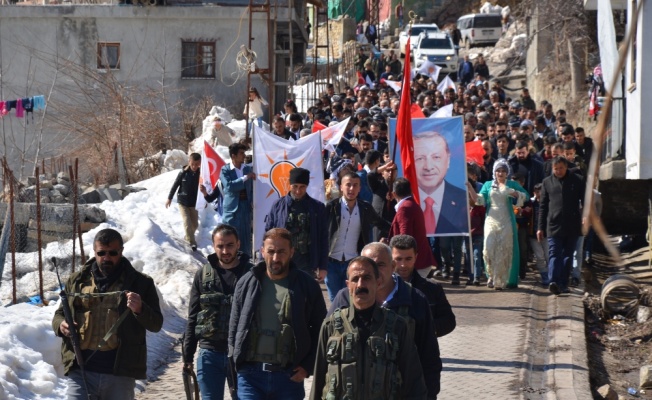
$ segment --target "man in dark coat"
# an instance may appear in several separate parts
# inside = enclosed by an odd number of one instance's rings
[[[552,160],[552,175],[544,179],[541,192],[537,238],[541,242],[546,236],[549,248],[549,289],[554,294],[569,293],[568,284],[570,270],[577,239],[581,233],[582,219],[582,203],[585,192],[585,184],[582,178],[568,170],[568,163],[565,158],[558,156]]]
[[[77,363],[71,339],[70,325],[65,321],[62,303],[54,314],[52,325],[55,335],[62,338],[62,359],[65,375],[69,377],[67,399],[101,398],[134,399],[135,380],[146,378],[147,356],[146,331],[157,332],[162,328],[163,320],[156,288],[152,278],[137,271],[123,255],[123,239],[119,232],[112,229],[104,229],[97,233],[93,244],[95,255],[78,271],[70,276],[65,286],[69,304],[80,336],[81,357],[85,360],[85,379]],[[115,327],[116,331],[105,341],[103,337]],[[119,315],[125,318],[119,323]]]
[[[392,250],[392,257],[395,267],[395,271],[405,282],[409,283],[416,289],[420,290],[426,297],[430,305],[431,313],[437,337],[445,336],[454,330],[456,326],[456,319],[451,306],[447,299],[442,286],[434,281],[425,279],[415,272],[415,263],[418,257],[417,244],[416,240],[412,236],[406,235],[398,235],[393,237],[390,242],[390,246]],[[430,252],[429,246],[426,250]]]
[[[230,316],[231,303],[237,281],[253,267],[249,256],[239,251],[240,244],[237,231],[234,227],[221,223],[212,232],[213,247],[215,251],[207,257],[208,263],[197,271],[192,283],[188,305],[188,318],[183,339],[183,361],[185,371],[192,371],[194,357],[198,344],[201,349],[197,358],[197,379],[202,395],[206,398],[222,399],[224,397],[225,381],[229,379],[229,387],[235,388],[236,383],[229,378],[228,361],[228,323]]]
[[[174,196],[178,190],[177,201],[184,227],[185,240],[190,244],[193,251],[197,250],[197,244],[195,238],[195,232],[199,226],[198,217],[198,212],[195,208],[199,186],[199,182],[201,159],[201,155],[197,153],[191,153],[189,157],[189,161],[188,165],[184,167],[177,177],[169,193],[165,206],[168,209]]]
[[[413,198],[410,183],[406,178],[398,178],[394,183],[393,188],[395,197],[398,202],[396,206],[397,212],[393,220],[387,239],[391,240],[394,236],[401,235],[409,235],[415,239],[422,250],[417,256],[414,267],[424,277],[428,276],[432,266],[435,266],[435,260],[429,246],[429,242],[426,233],[423,211],[419,205]]]
[[[290,190],[288,194],[275,201],[265,219],[265,231],[275,228],[284,228],[289,230],[292,234],[294,253],[292,261],[301,269],[312,274],[317,272],[320,280],[325,278],[327,270],[328,256],[328,245],[327,216],[324,204],[312,198],[307,192],[307,188],[310,182],[310,171],[303,168],[294,168],[289,172]]]
[[[233,298],[228,337],[229,355],[235,364],[238,375],[238,395],[240,399],[250,399],[275,398],[293,400],[301,400],[305,397],[304,380],[313,371],[320,329],[326,310],[322,293],[316,280],[297,268],[291,260],[294,251],[290,232],[281,228],[275,228],[265,233],[261,253],[264,259],[238,281]]]
[[[350,260],[357,256],[364,246],[372,241],[372,227],[389,230],[390,224],[378,215],[370,204],[357,198],[361,187],[361,178],[355,173],[351,172],[342,177],[340,188],[343,197],[330,201],[327,206],[329,241],[330,245],[327,275],[325,281],[331,301],[339,290],[345,287],[346,275],[346,269]]]
[[[516,143],[515,154],[509,157],[508,161],[513,174],[519,174],[525,177],[525,184],[523,187],[530,193],[534,193],[534,186],[542,182],[544,175],[544,166],[542,162],[532,156],[529,151],[527,141],[520,141]]]

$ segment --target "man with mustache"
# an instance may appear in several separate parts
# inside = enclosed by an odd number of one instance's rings
[[[54,314],[52,326],[56,335],[62,337],[62,358],[65,373],[69,378],[67,395],[69,399],[107,398],[134,399],[135,379],[146,379],[147,360],[146,331],[157,332],[161,329],[163,321],[156,289],[152,278],[137,271],[123,255],[123,240],[119,232],[112,229],[104,229],[97,233],[94,240],[95,257],[90,259],[80,270],[70,276],[65,286],[69,303],[80,337],[80,346],[85,365],[85,378],[77,362],[71,340],[71,328],[65,320],[62,303]],[[105,340],[104,336],[111,331],[115,331]]]
[[[378,266],[380,277],[379,287],[375,295],[376,303],[382,307],[393,310],[407,321],[409,333],[413,338],[418,351],[421,366],[428,391],[427,400],[436,399],[440,389],[440,378],[442,366],[438,343],[428,301],[423,293],[409,285],[398,275],[394,273],[395,265],[393,261],[391,248],[385,244],[374,241],[363,248],[361,255],[371,258]],[[329,310],[330,315],[338,308],[350,307],[350,292],[345,288],[340,291],[335,298]]]
[[[313,369],[320,327],[326,313],[325,303],[319,285],[314,278],[302,271],[291,261],[294,253],[291,232],[282,228],[275,228],[265,232],[261,253],[264,260],[256,265],[238,281],[235,289],[229,325],[229,354],[236,366],[238,378],[238,399],[243,400],[266,399],[303,399],[305,395],[303,382]]]
[[[351,260],[347,270],[347,288],[352,305],[348,307],[336,309],[323,323],[320,334],[310,400],[337,398],[358,399],[425,399],[427,392],[417,351],[405,320],[401,318],[393,311],[376,305],[376,295],[380,282],[380,274],[378,266],[373,260],[367,257],[360,256]]]

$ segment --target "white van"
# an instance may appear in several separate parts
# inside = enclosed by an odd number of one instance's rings
[[[468,14],[459,18],[457,22],[457,26],[461,33],[461,40],[460,45],[469,48],[474,45],[480,44],[487,45],[495,45],[502,35],[502,16],[499,14]]]

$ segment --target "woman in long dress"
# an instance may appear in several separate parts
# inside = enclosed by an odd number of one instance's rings
[[[521,207],[529,196],[526,190],[516,182],[508,180],[510,169],[508,162],[502,158],[495,162],[493,170],[493,180],[485,182],[478,195],[473,188],[468,188],[472,199],[477,205],[485,205],[487,212],[484,228],[484,247],[483,254],[488,280],[487,286],[499,290],[517,287],[519,275],[519,252],[516,222],[513,207]]]

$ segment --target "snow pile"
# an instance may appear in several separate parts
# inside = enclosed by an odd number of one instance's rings
[[[93,253],[93,237],[101,229],[110,227],[119,231],[125,240],[124,255],[136,269],[150,275],[157,285],[164,322],[162,331],[158,333],[148,333],[148,369],[150,373],[163,362],[184,329],[190,285],[195,272],[206,261],[200,253],[193,253],[183,238],[183,227],[175,197],[170,208],[165,208],[167,195],[179,171],[175,170],[136,184],[148,190],[130,194],[123,201],[105,202],[100,205],[106,212],[108,222],[83,235],[83,243],[86,256]],[[58,287],[52,265],[48,262],[44,265],[45,299],[52,300],[48,306],[42,307],[25,304],[27,297],[37,295],[36,253],[17,254],[17,291],[19,299],[23,303],[4,307],[0,315],[0,399],[64,399],[67,386],[61,365],[60,346],[61,341],[52,332],[51,321],[58,304]],[[200,252],[206,254],[212,252],[210,233],[218,221],[215,213],[210,207],[200,212],[200,227],[197,233],[197,240]],[[72,251],[71,242],[51,242],[43,251],[45,261],[51,257],[64,258],[69,257]],[[11,257],[7,256],[0,292],[0,301],[4,306],[11,303]],[[59,266],[62,280],[66,280],[71,272],[69,263],[61,262]]]
[[[187,154],[181,150],[174,149],[166,152],[163,163],[162,172],[167,172],[184,167],[188,162],[188,154]]]

